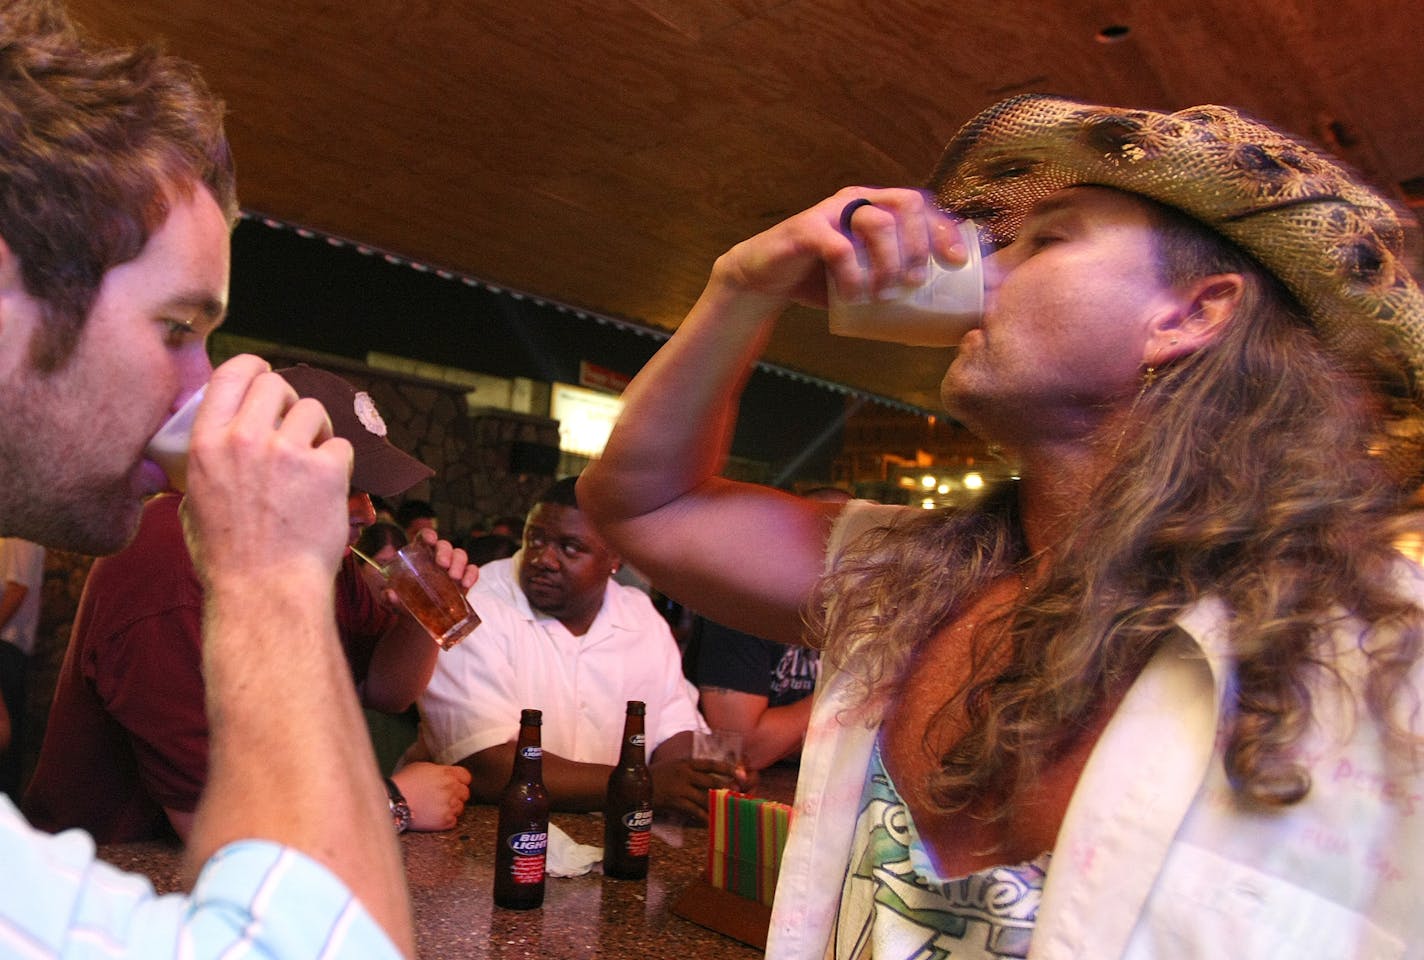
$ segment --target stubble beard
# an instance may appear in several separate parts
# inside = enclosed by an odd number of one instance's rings
[[[4,482],[0,484],[0,535],[18,537],[55,549],[98,557],[122,550],[136,532],[143,504],[132,489],[132,467],[120,475],[94,475],[84,458],[96,452],[70,446],[53,420],[42,415],[45,403],[57,402],[55,398],[36,398],[23,386],[0,389],[0,464],[4,464]]]

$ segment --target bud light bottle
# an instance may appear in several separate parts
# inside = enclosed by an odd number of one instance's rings
[[[603,870],[606,876],[637,880],[647,877],[653,816],[652,806],[653,788],[645,757],[644,717],[646,705],[640,701],[628,701],[620,758],[609,779],[604,810],[605,821]]]
[[[502,795],[499,810],[495,859],[494,903],[501,908],[530,909],[542,906],[545,890],[545,860],[548,836],[549,808],[548,796],[542,780],[541,710],[525,709],[522,713],[511,778]]]

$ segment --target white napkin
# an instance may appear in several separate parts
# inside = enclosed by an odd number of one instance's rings
[[[547,875],[557,877],[573,877],[588,874],[595,863],[600,863],[603,857],[603,847],[577,843],[552,821],[549,825],[545,869]]]

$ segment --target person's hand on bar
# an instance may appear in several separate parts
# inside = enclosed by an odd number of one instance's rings
[[[428,832],[452,829],[470,796],[471,773],[463,767],[415,760],[395,772],[392,777],[409,805],[411,813],[410,829]]]
[[[730,787],[741,790],[745,783],[744,770],[734,765],[720,760],[679,757],[650,762],[649,767],[654,786],[653,806],[659,811],[673,811],[687,816],[700,824],[707,821],[707,790]]]

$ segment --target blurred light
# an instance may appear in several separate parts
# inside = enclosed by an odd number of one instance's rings
[[[982,488],[984,484],[983,476],[976,472],[972,472],[965,475],[963,481],[965,488],[971,490],[977,490]]]
[[[921,479],[921,486],[928,490],[935,487],[937,481],[934,476],[926,474]]]
[[[949,485],[946,483],[940,483],[936,489],[939,494],[943,495],[949,493],[950,489]]]
[[[923,509],[930,510],[935,509],[936,505],[935,500],[927,498],[922,501],[921,505]]]

